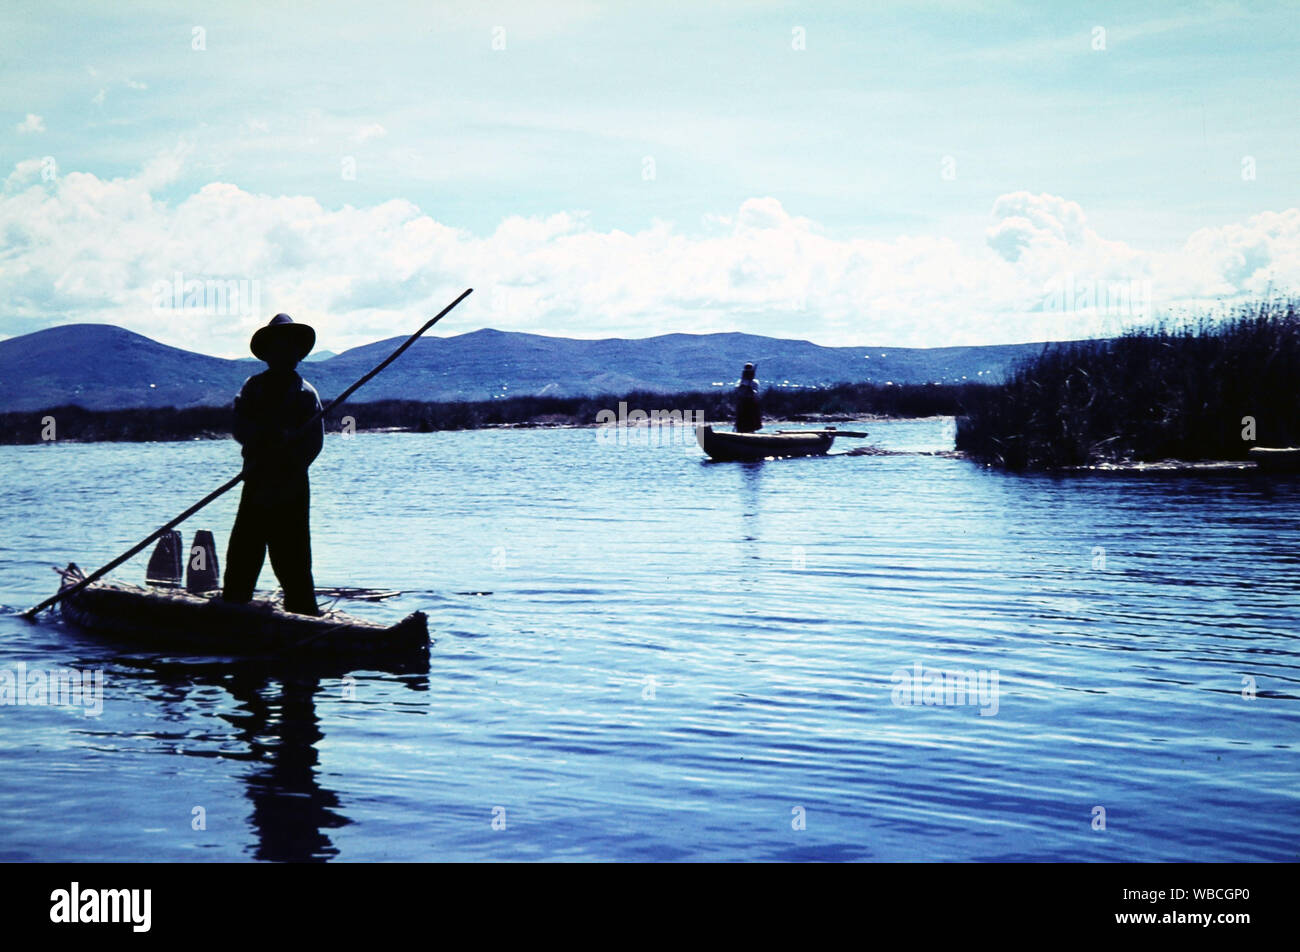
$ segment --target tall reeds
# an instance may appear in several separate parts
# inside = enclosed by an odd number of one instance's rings
[[[1003,385],[969,393],[957,425],[957,448],[978,459],[1013,469],[1040,469],[1084,465],[1105,461],[1204,460],[1243,460],[1251,447],[1300,445],[1300,300],[1287,298],[1240,306],[1226,315],[1208,315],[1189,323],[1168,321],[1115,338],[1049,346],[1038,356],[1015,368]]]

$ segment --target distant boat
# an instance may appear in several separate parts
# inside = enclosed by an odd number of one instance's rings
[[[1300,472],[1300,447],[1277,448],[1265,447],[1254,447],[1249,450],[1250,458],[1255,461],[1261,470],[1272,472]]]
[[[319,617],[290,613],[268,601],[254,600],[244,605],[179,589],[153,590],[119,582],[97,581],[61,601],[63,618],[92,633],[121,641],[190,654],[234,656],[269,656],[305,661],[341,659],[392,662],[405,659],[426,661],[429,642],[426,614],[416,611],[390,627],[330,610]],[[85,576],[73,563],[63,573],[61,590],[73,586]]]
[[[716,431],[709,425],[698,428],[701,446],[707,455],[716,461],[754,461],[770,458],[795,457],[826,454],[831,447],[836,435],[833,428],[814,431],[779,431],[767,433],[738,433],[726,431]]]

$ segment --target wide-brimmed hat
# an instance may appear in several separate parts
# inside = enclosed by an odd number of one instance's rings
[[[253,355],[262,360],[268,360],[268,356],[280,352],[293,357],[294,361],[300,361],[308,355],[314,346],[316,337],[314,329],[309,325],[294,322],[288,314],[280,313],[271,319],[267,325],[257,330],[251,340],[250,347]]]

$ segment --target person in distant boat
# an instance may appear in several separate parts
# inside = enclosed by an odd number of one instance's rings
[[[308,615],[320,615],[315,596],[310,545],[308,468],[321,451],[323,443],[323,421],[302,429],[322,407],[316,390],[296,372],[296,366],[315,345],[315,330],[279,313],[251,337],[251,352],[268,365],[268,369],[247,379],[234,401],[233,437],[242,445],[245,478],[238,511],[228,545],[223,598],[243,604],[251,599],[268,550],[273,570],[282,586],[285,611]]]
[[[743,368],[742,377],[736,388],[736,411],[735,430],[739,433],[749,433],[758,431],[763,427],[758,397],[758,383],[755,377],[755,366],[749,362]]]

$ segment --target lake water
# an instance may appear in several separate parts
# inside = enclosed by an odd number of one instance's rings
[[[33,626],[11,614],[54,591],[54,563],[101,564],[237,470],[231,442],[0,447],[0,669],[102,669],[103,713],[53,706],[0,706],[0,859],[681,860],[1290,860],[1300,859],[1300,621],[1300,483],[1251,475],[1014,476],[938,455],[842,456],[749,464],[706,464],[694,445],[601,445],[591,429],[332,436],[313,471],[316,582],[401,588],[399,599],[341,607],[383,621],[424,608],[436,639],[427,676],[365,671],[327,678],[234,661],[126,654],[49,618]],[[870,422],[871,443],[905,452],[951,448],[952,420]],[[182,527],[214,529],[222,555],[238,494],[230,494]],[[973,672],[975,692],[932,691],[934,672]],[[115,573],[141,581],[145,555]]]

